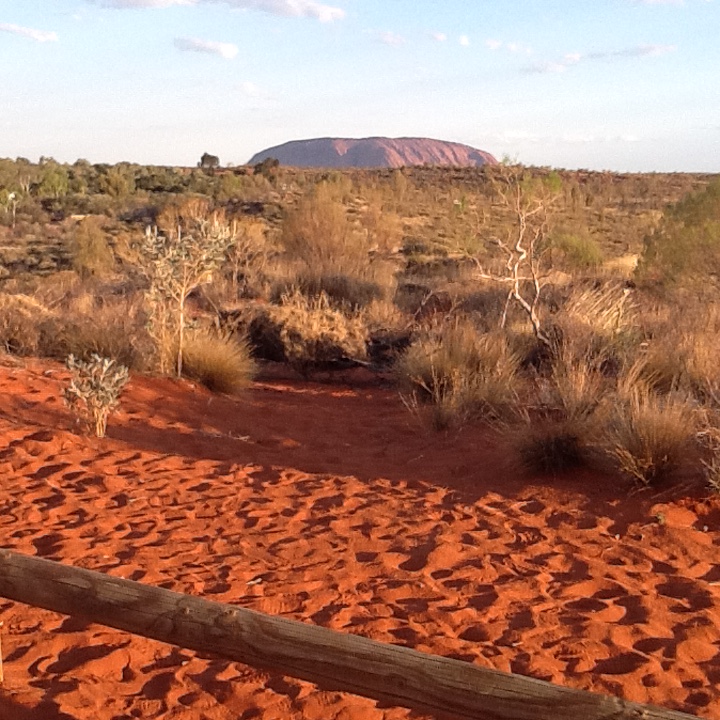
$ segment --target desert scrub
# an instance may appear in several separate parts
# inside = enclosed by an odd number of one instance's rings
[[[85,279],[90,276],[101,275],[111,272],[115,263],[114,255],[108,240],[109,235],[104,228],[102,218],[92,216],[81,221],[72,231],[70,243],[73,267],[80,277]]]
[[[552,331],[556,355],[581,357],[583,362],[608,374],[615,374],[627,360],[637,343],[637,310],[630,290],[618,283],[597,287],[573,287],[554,316]]]
[[[38,355],[43,343],[43,327],[55,319],[56,314],[37,299],[25,294],[0,294],[0,343],[5,351],[11,354],[23,356]]]
[[[148,329],[156,344],[160,372],[168,372],[173,363],[176,368],[177,376],[182,377],[183,353],[187,321],[186,301],[191,292],[203,284],[210,282],[214,272],[218,270],[232,241],[232,230],[221,215],[216,214],[194,221],[187,233],[179,225],[174,233],[159,234],[156,227],[147,229],[141,253],[143,269],[151,285],[145,295],[149,318]]]
[[[549,243],[553,258],[553,266],[559,265],[570,271],[596,269],[603,263],[604,259],[602,250],[596,241],[591,236],[585,227],[575,231],[561,231],[552,235]]]
[[[674,479],[678,474],[695,443],[696,433],[696,412],[690,399],[675,392],[666,396],[658,396],[640,381],[635,386],[615,397],[603,440],[606,451],[617,466],[621,473],[641,485],[647,486]]]
[[[704,409],[699,412],[700,420],[697,438],[701,453],[701,461],[703,477],[708,488],[716,493],[720,493],[720,430],[717,413]]]
[[[66,403],[79,419],[95,432],[96,436],[101,438],[105,436],[109,413],[119,405],[119,397],[129,377],[128,368],[116,364],[113,360],[95,355],[88,361],[82,361],[71,355],[65,361],[71,374],[70,383],[63,393]]]
[[[406,396],[406,403],[413,407],[423,403],[432,406],[431,421],[436,428],[441,429],[478,417],[497,419],[505,415],[516,400],[514,385],[519,365],[519,358],[510,348],[505,334],[501,332],[480,334],[470,319],[461,318],[431,328],[414,342],[396,363],[396,374],[402,390]]]
[[[108,293],[106,298],[100,289],[96,295],[84,294],[61,306],[54,321],[42,325],[43,339],[40,351],[46,356],[61,359],[71,354],[79,359],[88,360],[94,355],[106,357],[135,370],[148,370],[153,349],[151,339],[145,326],[145,316],[140,295],[114,296]]]
[[[566,355],[554,358],[549,377],[538,376],[535,381],[536,396],[534,404],[530,403],[519,410],[520,423],[508,425],[504,430],[505,440],[524,471],[550,473],[563,472],[572,468],[590,464],[596,457],[595,442],[599,426],[597,414],[605,393],[605,380],[585,359]]]
[[[333,188],[322,182],[309,194],[301,199],[296,207],[288,212],[282,227],[280,243],[285,252],[284,258],[288,266],[294,269],[285,286],[280,288],[279,295],[294,286],[308,296],[316,298],[323,294],[337,307],[348,306],[354,311],[374,301],[390,295],[394,290],[394,267],[377,258],[378,247],[368,232],[349,218],[346,209],[333,195]]]
[[[314,367],[338,362],[347,359],[364,361],[367,353],[367,329],[361,317],[353,314],[347,315],[334,308],[324,293],[315,298],[308,298],[298,292],[283,296],[280,306],[273,307],[270,313],[270,321],[276,325],[287,362],[303,373],[307,373]]]
[[[256,364],[251,355],[250,349],[246,341],[227,334],[220,334],[206,330],[196,330],[188,334],[183,349],[183,365],[186,376],[199,382],[212,391],[230,394],[234,394],[249,386],[256,372]]]

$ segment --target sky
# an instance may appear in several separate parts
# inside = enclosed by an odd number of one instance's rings
[[[195,165],[204,151],[219,156],[222,164],[244,164],[257,151],[292,140],[320,137],[427,137],[464,143],[523,164],[627,172],[720,172],[720,0],[256,0],[0,0],[0,157],[54,157],[57,161],[130,162],[164,165]]]

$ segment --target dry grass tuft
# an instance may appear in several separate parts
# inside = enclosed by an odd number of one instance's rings
[[[226,334],[219,334],[205,330],[199,330],[188,334],[183,349],[183,366],[185,374],[214,392],[235,394],[250,386],[257,369],[256,364],[251,355],[250,347],[245,341]]]
[[[585,427],[564,419],[536,418],[527,413],[523,418],[521,425],[513,427],[505,436],[505,440],[517,455],[522,470],[527,473],[555,474],[562,473],[586,465],[588,461],[588,433]]]
[[[347,361],[365,362],[367,355],[368,331],[362,317],[356,313],[346,314],[334,307],[324,293],[312,299],[295,290],[282,296],[280,305],[268,305],[253,312],[253,316],[247,324],[249,335],[256,353],[260,357],[286,361],[304,375],[313,370],[336,366]]]
[[[431,404],[431,423],[437,428],[445,428],[473,418],[498,419],[508,414],[516,399],[514,386],[520,361],[510,348],[506,336],[501,333],[480,334],[471,321],[461,318],[447,324],[436,325],[411,345],[396,364],[396,376],[412,404]]]
[[[42,344],[42,325],[55,319],[55,313],[35,298],[24,294],[0,294],[0,342],[7,353],[22,356],[30,356],[39,354]]]
[[[554,358],[549,378],[537,377],[537,406],[524,408],[519,413],[521,421],[519,426],[512,426],[505,431],[506,440],[519,459],[523,470],[527,472],[560,473],[573,468],[589,464],[594,460],[597,453],[595,445],[599,424],[597,413],[605,393],[605,379],[582,358],[562,356]]]
[[[648,390],[642,383],[638,383],[633,389],[618,396],[610,415],[604,439],[604,444],[607,452],[615,462],[621,473],[642,485],[652,485],[675,478],[682,468],[695,441],[696,417],[695,411],[689,398],[676,394],[661,397]]]

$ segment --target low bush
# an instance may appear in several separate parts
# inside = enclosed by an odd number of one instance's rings
[[[101,275],[108,273],[112,270],[115,264],[115,260],[113,252],[108,241],[108,235],[103,227],[103,219],[91,216],[81,221],[74,229],[71,234],[71,251],[73,268],[82,278]]]
[[[0,342],[6,352],[15,355],[26,356],[39,355],[42,343],[42,325],[54,321],[56,314],[42,303],[34,298],[24,294],[0,294]]]
[[[588,461],[588,433],[586,427],[564,419],[538,418],[529,414],[524,415],[521,425],[513,427],[505,436],[505,440],[518,457],[522,471],[529,473],[558,474],[586,465]]]
[[[334,189],[326,183],[320,183],[313,192],[302,198],[296,207],[287,213],[280,237],[280,245],[285,251],[285,263],[293,272],[285,272],[286,279],[280,282],[275,294],[279,296],[296,288],[310,298],[316,298],[323,294],[337,307],[357,310],[373,301],[390,295],[395,290],[394,267],[380,259],[376,240],[358,223],[351,220],[343,204],[334,197]]]
[[[320,274],[306,270],[301,270],[295,275],[282,282],[277,284],[272,297],[276,301],[296,289],[309,298],[317,298],[324,294],[332,306],[341,310],[346,309],[353,312],[363,308],[375,301],[382,299],[386,293],[385,289],[375,281],[361,277],[344,274]]]
[[[604,258],[603,253],[599,245],[586,230],[575,232],[560,232],[551,237],[550,244],[553,254],[553,264],[565,268],[569,271],[595,269],[602,265]]]
[[[146,319],[140,298],[127,297],[107,298],[103,301],[92,295],[87,294],[74,298],[61,306],[62,312],[55,317],[47,320],[41,324],[41,341],[39,352],[45,356],[60,359],[70,354],[87,362],[93,354],[108,358],[135,370],[147,370],[151,364],[153,352],[153,344],[145,326]]]
[[[322,294],[315,298],[308,298],[297,290],[282,296],[280,305],[267,305],[256,308],[238,323],[238,327],[245,326],[255,355],[268,359],[286,361],[304,375],[315,369],[332,367],[345,362],[366,361],[368,335],[366,327],[361,316],[357,314],[346,314],[333,307],[326,295]]]
[[[97,437],[104,437],[110,412],[119,404],[119,396],[129,377],[127,367],[116,365],[113,360],[94,355],[87,361],[78,360],[71,354],[67,359],[67,366],[71,374],[70,382],[63,394],[67,405],[74,411],[78,418],[94,431]]]

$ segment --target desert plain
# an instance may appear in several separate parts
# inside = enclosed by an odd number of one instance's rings
[[[118,576],[503,670],[713,718],[720,709],[720,568],[715,560],[720,539],[720,499],[706,495],[669,498],[653,491],[620,496],[613,477],[527,477],[509,467],[494,435],[464,428],[444,435],[418,425],[394,390],[367,376],[321,384],[267,372],[241,397],[218,396],[189,381],[133,376],[104,439],[80,435],[59,393],[68,373],[61,364],[37,360],[13,361],[0,366],[1,507],[3,547]],[[108,720],[120,718],[235,719],[396,719],[421,716],[348,694],[320,691],[313,685],[19,604],[0,600],[5,679],[0,692],[0,717],[22,720]]]

